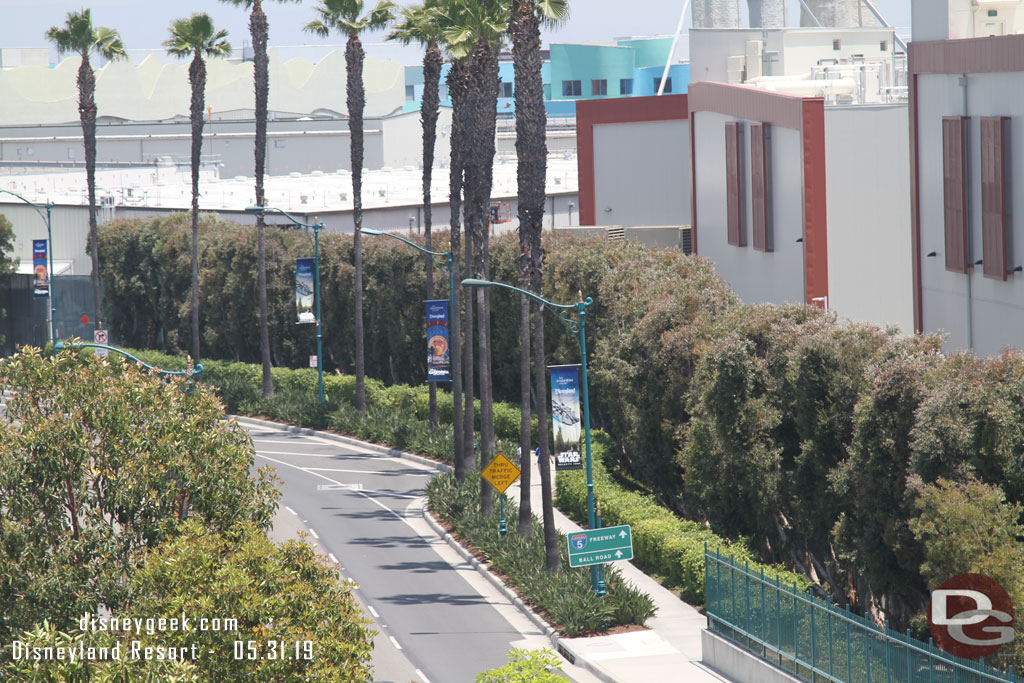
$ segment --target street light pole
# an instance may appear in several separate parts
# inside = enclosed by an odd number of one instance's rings
[[[586,311],[593,303],[593,299],[589,297],[573,304],[558,304],[547,300],[531,292],[505,283],[469,278],[462,281],[462,287],[498,287],[511,290],[526,296],[542,305],[557,316],[577,338],[580,347],[582,371],[582,389],[583,399],[587,488],[588,523],[590,529],[596,528],[594,488],[591,448],[591,434],[588,377],[586,345]],[[592,590],[599,595],[604,595],[606,591],[602,565],[591,565]],[[577,320],[570,319],[567,314],[569,310],[576,310]]]
[[[448,296],[450,316],[454,306],[453,301],[454,286],[453,273],[453,258],[450,251],[440,252],[432,251],[420,246],[413,242],[397,234],[366,228],[364,228],[360,231],[365,235],[371,235],[375,236],[380,235],[387,236],[401,241],[423,253],[432,256],[435,264],[444,263],[447,269],[449,284],[449,298]]]
[[[320,274],[319,247],[319,233],[324,227],[323,223],[319,221],[313,224],[303,223],[284,210],[272,207],[256,206],[245,207],[247,213],[271,212],[283,215],[294,224],[305,229],[313,230],[315,292],[316,308],[317,367],[318,373],[318,404],[322,406],[324,402],[322,336]]]
[[[57,339],[56,330],[56,311],[54,294],[55,274],[53,268],[52,214],[53,203],[48,201],[44,206],[31,201],[21,195],[6,189],[0,189],[0,193],[10,194],[25,203],[33,207],[40,217],[46,221],[47,229],[47,248],[49,256],[49,280],[48,293],[50,313],[50,341],[56,343]],[[45,218],[41,211],[41,207],[46,209]]]

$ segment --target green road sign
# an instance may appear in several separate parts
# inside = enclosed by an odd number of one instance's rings
[[[568,543],[570,566],[575,567],[585,566],[615,561],[633,559],[631,528],[627,525],[580,531],[567,536]]]

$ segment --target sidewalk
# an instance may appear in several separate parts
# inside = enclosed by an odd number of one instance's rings
[[[701,664],[701,631],[706,627],[706,618],[667,589],[635,567],[631,562],[616,562],[615,566],[628,581],[651,597],[658,609],[656,616],[646,622],[650,630],[587,638],[566,638],[551,634],[551,638],[561,651],[575,660],[575,664],[589,670],[603,680],[612,683],[651,683],[665,681],[721,682],[730,680]],[[582,530],[580,526],[555,509],[554,513],[557,529],[566,534]],[[541,509],[541,489],[539,480],[531,485],[531,510],[539,517]],[[518,481],[505,492],[513,500],[519,500],[520,491]],[[514,521],[509,527],[514,530]]]

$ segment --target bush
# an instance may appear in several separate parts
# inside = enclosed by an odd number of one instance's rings
[[[566,679],[562,676],[552,672],[552,669],[559,670],[560,661],[554,653],[548,650],[522,650],[514,648],[508,654],[509,663],[499,668],[490,670],[477,675],[475,679],[475,683],[563,683]]]
[[[452,525],[456,534],[477,549],[496,571],[507,577],[509,582],[526,602],[545,615],[556,629],[570,637],[601,632],[613,626],[625,624],[642,624],[656,612],[652,601],[625,581],[614,567],[608,565],[604,574],[609,592],[603,598],[591,592],[589,568],[569,568],[567,544],[564,535],[559,534],[563,568],[554,574],[546,571],[544,537],[538,532],[523,537],[512,531],[502,538],[498,533],[499,514],[497,508],[486,517],[479,514],[479,473],[471,473],[460,484],[450,472],[434,478],[427,486],[427,499],[435,513]],[[505,499],[507,519],[515,519],[518,513],[517,508],[511,500]],[[541,528],[540,522],[534,519],[534,528]]]
[[[680,589],[685,599],[702,605],[704,601],[705,569],[704,546],[733,554],[738,562],[749,561],[756,572],[761,566],[754,553],[743,544],[731,542],[713,533],[709,528],[691,521],[681,519],[660,505],[650,496],[625,490],[609,476],[603,463],[603,452],[611,446],[609,437],[596,429],[592,434],[592,446],[595,499],[601,505],[602,521],[605,526],[627,524],[632,527],[635,562],[662,577],[670,585]],[[585,472],[581,470],[557,472],[556,506],[578,522],[584,523],[587,518],[587,504]],[[781,566],[764,566],[766,576],[775,577],[788,584],[795,582],[804,590],[811,584],[806,577],[786,571]]]

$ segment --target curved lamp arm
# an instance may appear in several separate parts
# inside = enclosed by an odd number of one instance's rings
[[[594,303],[591,296],[585,300],[572,304],[560,304],[549,301],[529,291],[504,283],[471,278],[466,278],[460,283],[465,287],[498,287],[511,290],[526,296],[544,306],[555,315],[575,334],[579,333],[579,321],[568,317],[567,312],[573,310],[580,314],[585,314],[586,309]]]
[[[119,354],[128,358],[149,370],[168,376],[181,376],[193,381],[195,377],[200,375],[203,371],[203,367],[201,363],[196,364],[193,370],[170,371],[161,369],[147,363],[127,352],[118,348],[96,343],[80,342],[69,342],[59,341],[54,344],[54,351],[60,351],[66,349],[72,349],[84,347],[105,349]]]

